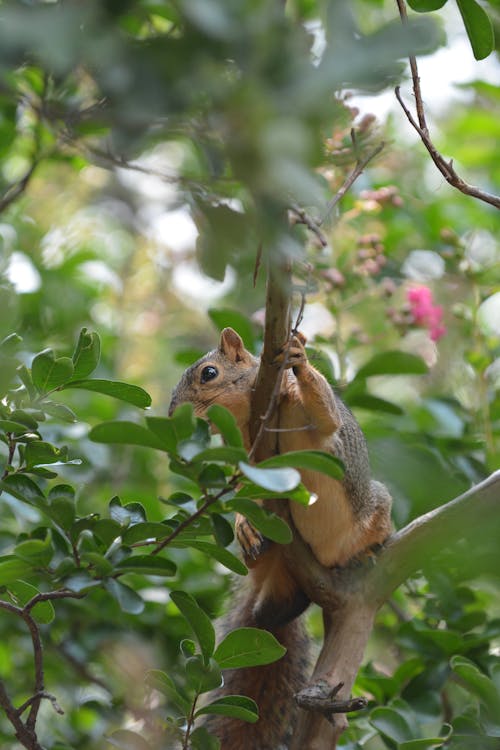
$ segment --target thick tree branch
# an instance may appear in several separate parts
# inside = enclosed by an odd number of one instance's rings
[[[326,682],[332,690],[342,681],[343,685],[336,696],[338,700],[348,700],[358,670],[372,629],[376,612],[398,586],[411,575],[428,564],[445,549],[451,548],[462,539],[468,539],[470,548],[478,534],[485,540],[492,536],[500,523],[500,470],[463,495],[411,522],[405,528],[394,534],[375,558],[368,557],[344,568],[325,569],[317,562],[308,546],[296,535],[286,552],[301,585],[311,599],[323,608],[325,620],[325,641],[312,677],[313,684],[319,681]],[[348,724],[344,715],[335,715],[330,723],[316,713],[302,711],[291,750],[307,747],[321,748],[332,747]]]
[[[465,194],[483,201],[500,209],[500,197],[482,190],[464,181],[455,170],[452,160],[448,161],[444,158],[434,145],[429,134],[429,130],[426,120],[417,64],[415,56],[410,55],[409,58],[418,122],[415,119],[401,98],[399,86],[395,90],[395,94],[409,121],[418,134],[436,166],[449,184]],[[407,24],[407,13],[405,0],[396,0],[402,23]]]

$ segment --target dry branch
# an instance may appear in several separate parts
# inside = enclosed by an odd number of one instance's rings
[[[452,160],[447,161],[434,145],[429,134],[429,130],[426,120],[425,112],[416,57],[410,54],[409,58],[418,123],[402,99],[399,87],[395,89],[396,96],[408,120],[419,135],[433,162],[450,185],[465,194],[483,201],[500,209],[500,197],[482,190],[464,181],[455,170]],[[400,16],[403,24],[407,24],[407,13],[405,0],[396,0]]]

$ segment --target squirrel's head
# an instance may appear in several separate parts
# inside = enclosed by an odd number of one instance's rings
[[[195,414],[202,417],[210,405],[215,402],[227,407],[234,415],[240,423],[244,420],[249,405],[251,388],[257,372],[259,361],[245,349],[242,339],[232,328],[225,328],[221,333],[218,348],[208,353],[186,370],[173,392],[169,410],[169,416],[180,403],[189,402],[193,403]]]

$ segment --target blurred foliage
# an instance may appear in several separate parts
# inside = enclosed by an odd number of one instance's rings
[[[171,389],[185,367],[214,344],[217,329],[233,324],[257,352],[262,333],[263,273],[252,287],[258,245],[295,259],[295,293],[308,296],[303,328],[313,341],[310,353],[355,411],[368,438],[374,472],[392,491],[397,527],[450,499],[500,467],[500,260],[497,213],[439,183],[419,145],[407,145],[407,123],[399,113],[382,122],[356,109],[346,91],[378,93],[405,79],[405,55],[431,53],[444,39],[442,16],[426,13],[443,3],[409,3],[420,12],[405,31],[391,2],[297,0],[286,3],[206,0],[103,2],[3,2],[0,7],[0,467],[1,473],[0,598],[20,610],[29,603],[44,646],[45,687],[66,713],[57,717],[50,700],[43,699],[36,727],[42,745],[51,749],[179,746],[194,699],[219,681],[227,662],[227,643],[217,643],[210,620],[221,612],[231,574],[245,573],[232,545],[231,513],[243,497],[233,498],[236,476],[251,496],[266,494],[236,467],[246,457],[227,415],[213,413],[226,441],[212,446],[206,425],[187,411],[166,419]],[[499,747],[499,618],[497,526],[472,550],[463,541],[401,589],[380,614],[355,691],[371,697],[369,710],[352,720],[342,745],[352,748]],[[479,79],[461,87],[467,102],[439,115],[439,147],[456,159],[472,181],[494,192],[500,183],[497,159],[499,87]],[[33,646],[23,617],[2,609],[0,620],[0,677],[16,707],[33,696]],[[384,140],[386,147],[332,212],[327,206],[357,161],[370,155]],[[272,516],[252,510],[252,520],[266,535],[283,540],[288,532]],[[328,240],[324,248],[289,207],[303,205]],[[255,705],[237,699],[215,710],[255,721]],[[278,658],[281,650],[264,636],[252,661]],[[17,748],[10,722],[1,715],[0,740],[6,750]],[[256,635],[242,632],[230,646],[232,655],[245,652]],[[466,29],[477,52],[479,26],[475,14]],[[201,727],[192,734],[193,747],[211,747]],[[278,476],[278,482],[297,482],[294,470],[280,468]],[[310,612],[310,632],[320,638],[319,612]],[[38,593],[63,592],[64,598],[32,602]],[[459,3],[462,16],[480,7],[472,0]],[[486,4],[494,26],[498,24],[498,2]],[[181,526],[201,507],[196,523]]]

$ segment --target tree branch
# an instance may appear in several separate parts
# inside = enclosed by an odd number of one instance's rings
[[[261,360],[251,403],[250,428],[250,436],[252,443],[250,457],[259,461],[276,453],[276,434],[271,429],[276,427],[276,407],[286,360],[278,369],[274,360],[289,339],[291,321],[291,266],[289,261],[285,259],[278,261],[268,253],[266,258],[267,272],[266,305],[264,343]]]
[[[367,556],[343,568],[325,569],[317,562],[308,546],[296,535],[285,551],[300,585],[310,598],[323,609],[325,620],[325,641],[312,676],[312,683],[325,682],[332,689],[343,683],[338,693],[338,700],[349,700],[351,689],[360,666],[377,611],[397,587],[411,575],[425,566],[445,549],[449,549],[461,539],[469,540],[469,548],[479,533],[483,541],[489,532],[494,534],[500,523],[500,470],[459,497],[413,521],[391,537],[376,557]],[[316,713],[301,711],[291,750],[300,750],[304,747],[333,747],[347,724],[346,718],[341,714],[328,721]]]
[[[322,219],[318,223],[319,227],[323,224],[329,216],[337,204],[344,196],[352,186],[358,177],[362,174],[368,163],[380,153],[385,147],[385,142],[381,142],[378,146],[363,159],[358,158],[354,168],[342,185],[328,204]],[[353,129],[351,132],[351,138],[354,146],[356,145],[355,132]]]
[[[464,181],[455,170],[452,160],[448,161],[444,158],[434,145],[430,137],[425,115],[425,110],[423,101],[417,64],[415,56],[410,54],[409,58],[418,122],[414,118],[402,100],[399,85],[395,90],[396,97],[409,121],[420,137],[432,160],[448,183],[463,193],[494,206],[500,209],[500,197],[482,190]],[[406,24],[408,19],[405,0],[396,0],[402,24]]]
[[[71,591],[68,588],[49,592],[41,592],[35,595],[22,607],[0,599],[0,607],[23,620],[28,628],[32,641],[34,664],[34,684],[33,693],[17,710],[13,705],[6,691],[4,684],[0,680],[0,705],[4,710],[8,719],[14,728],[16,737],[27,750],[43,750],[37,739],[35,727],[41,702],[44,698],[50,700],[57,713],[63,713],[54,696],[46,692],[44,686],[44,676],[43,649],[38,625],[32,615],[33,608],[41,602],[65,598],[82,598],[85,594]],[[29,712],[25,723],[21,718],[22,714],[29,708]]]

